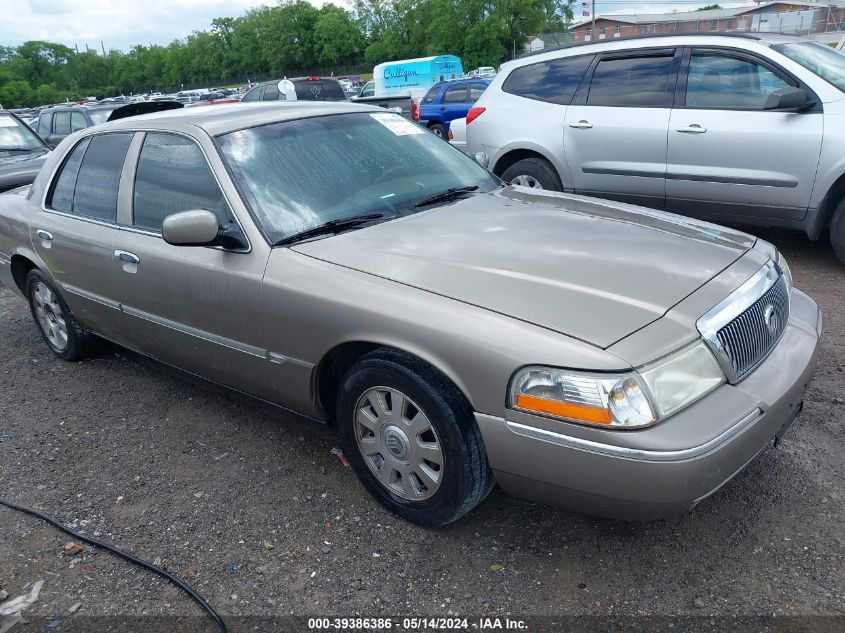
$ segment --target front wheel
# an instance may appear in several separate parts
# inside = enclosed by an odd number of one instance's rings
[[[842,200],[835,210],[829,228],[831,244],[836,255],[841,263],[845,264],[845,200]]]
[[[471,408],[457,388],[439,372],[414,357],[393,350],[377,350],[366,356],[350,369],[341,385],[337,407],[337,418],[341,442],[356,474],[366,488],[385,508],[414,523],[430,526],[441,526],[457,520],[475,507],[489,494],[494,482],[487,460],[483,442]]]
[[[69,361],[80,360],[88,354],[92,345],[91,335],[77,323],[68,307],[50,279],[38,269],[32,269],[27,276],[25,289],[32,316],[38,326],[44,340],[52,352],[61,359]]]
[[[561,182],[553,166],[542,158],[526,158],[516,162],[505,170],[502,175],[502,179],[509,184],[544,190],[559,191],[563,190]]]

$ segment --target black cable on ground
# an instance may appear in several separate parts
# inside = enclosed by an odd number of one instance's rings
[[[227,626],[221,617],[207,601],[192,587],[180,579],[159,566],[139,558],[116,547],[93,538],[76,532],[58,521],[36,510],[13,503],[4,499],[0,498],[0,505],[29,515],[44,521],[61,531],[93,546],[104,549],[114,554],[146,569],[164,578],[184,592],[208,614],[222,633],[228,633]]]

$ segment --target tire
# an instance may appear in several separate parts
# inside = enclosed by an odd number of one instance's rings
[[[423,526],[441,526],[456,521],[479,504],[493,488],[494,481],[487,459],[482,438],[469,404],[457,388],[441,373],[413,356],[395,350],[381,349],[367,354],[348,371],[342,382],[337,403],[337,419],[342,447],[360,481],[376,500],[389,510],[409,521]]]
[[[429,126],[429,130],[437,136],[445,139],[446,137],[445,127],[441,124],[437,123]]]
[[[556,191],[563,191],[562,183],[553,166],[547,161],[541,158],[526,158],[519,161],[507,168],[502,174],[502,178],[505,182],[532,188]]]
[[[845,198],[839,204],[835,210],[829,227],[830,239],[834,252],[841,263],[845,264]]]
[[[25,286],[26,294],[32,316],[47,346],[58,357],[67,361],[77,361],[87,356],[93,347],[92,335],[77,322],[68,307],[50,279],[38,269],[33,269],[27,274]]]

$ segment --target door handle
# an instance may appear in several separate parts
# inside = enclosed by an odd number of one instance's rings
[[[707,129],[697,124],[692,124],[687,127],[678,128],[677,132],[689,134],[701,134],[706,133]]]
[[[581,129],[589,129],[594,126],[586,120],[581,120],[576,123],[571,123],[568,125],[572,128]]]
[[[136,264],[136,265],[140,263],[140,258],[132,253],[120,250],[116,250],[114,253],[115,257],[119,259],[119,261],[129,264]]]
[[[46,241],[51,241],[54,239],[52,234],[47,231],[43,230],[37,230],[37,234],[40,239]]]

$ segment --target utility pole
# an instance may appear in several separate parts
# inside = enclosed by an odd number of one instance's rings
[[[104,59],[106,56],[106,54],[103,41],[101,39],[101,47]]]
[[[592,17],[591,34],[591,41],[596,41],[598,38],[596,34],[595,27],[595,0],[592,0],[591,19]]]

